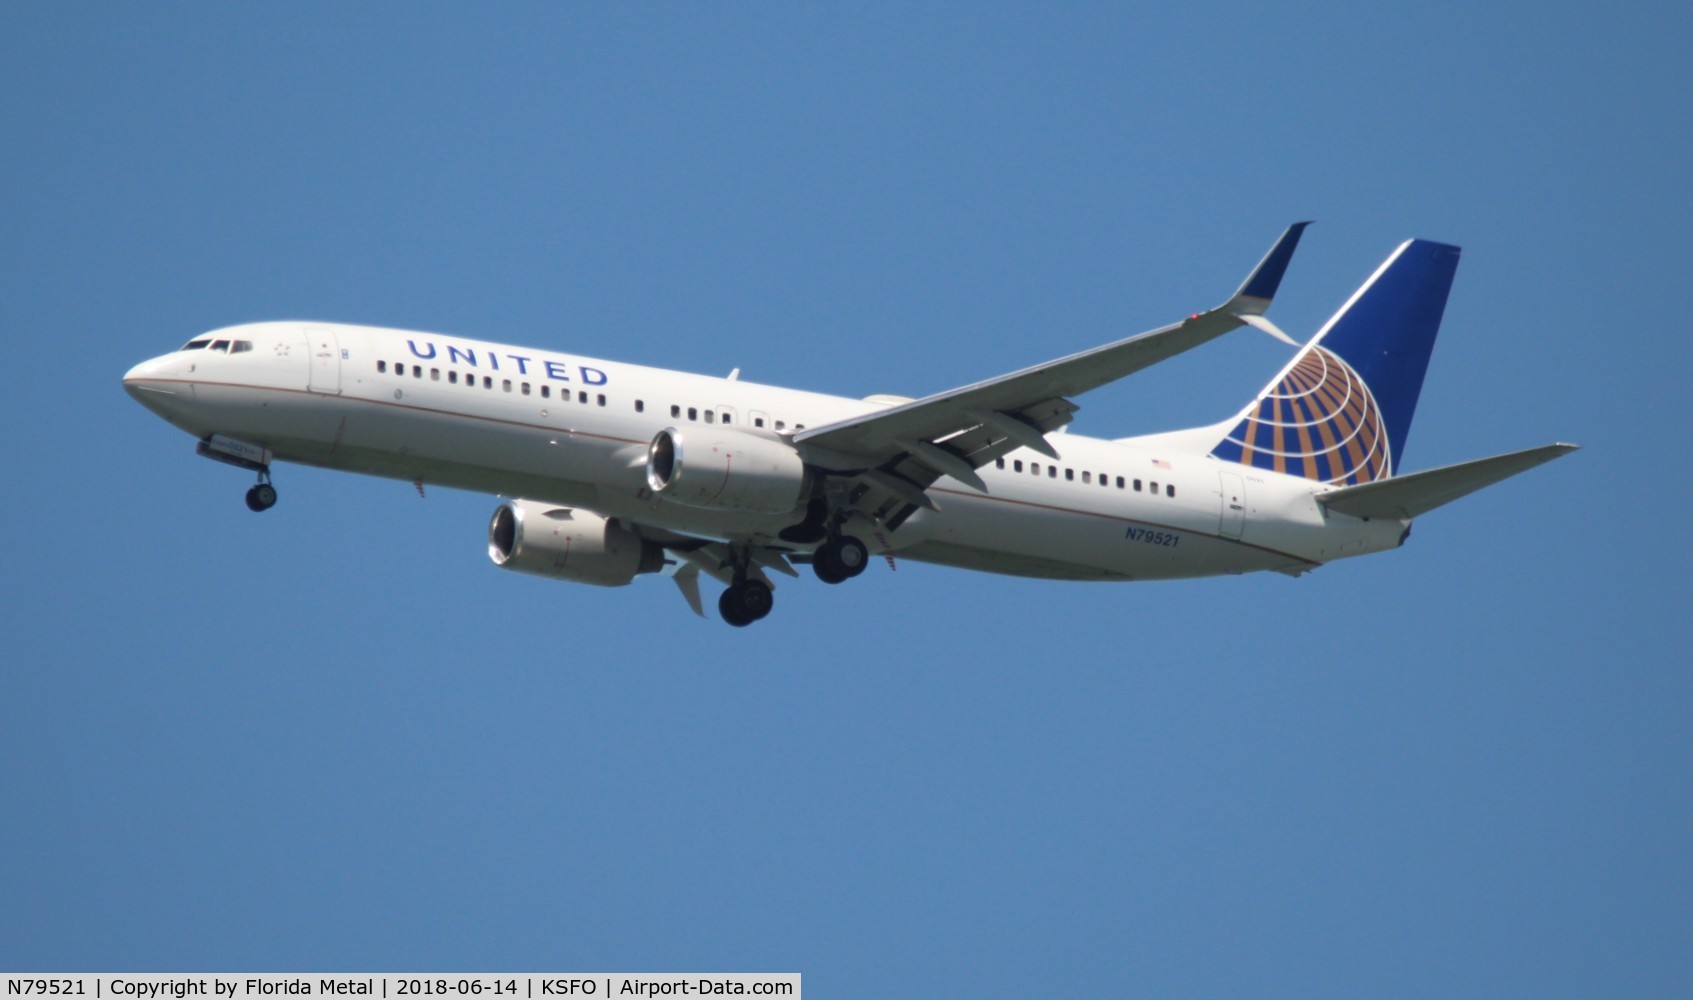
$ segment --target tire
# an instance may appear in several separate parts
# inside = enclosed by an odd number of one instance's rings
[[[818,578],[826,583],[837,584],[861,574],[868,564],[868,551],[864,543],[852,536],[838,535],[821,544],[813,554],[813,569]]]
[[[743,611],[735,597],[735,588],[732,586],[721,594],[718,603],[720,615],[727,624],[737,628],[749,625],[753,619],[744,615]]]
[[[820,546],[813,555],[812,568],[815,575],[823,583],[833,585],[844,582],[848,575],[844,569],[831,554],[827,546]]]
[[[750,621],[757,621],[767,616],[773,609],[773,593],[771,588],[761,580],[747,579],[730,589],[739,591],[738,602],[743,613],[747,614]]]
[[[245,499],[247,507],[254,512],[263,512],[274,506],[277,501],[277,493],[273,486],[262,483],[252,487],[247,491]]]
[[[864,572],[869,562],[869,553],[864,543],[855,537],[843,535],[834,540],[832,547],[836,550],[834,558],[846,578],[853,578]]]
[[[770,587],[761,580],[749,579],[734,583],[721,594],[719,601],[719,611],[725,622],[736,627],[743,627],[768,615],[773,607],[773,594]]]

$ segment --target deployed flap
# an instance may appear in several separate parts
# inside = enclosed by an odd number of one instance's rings
[[[700,568],[691,562],[681,567],[672,577],[693,612],[700,617],[705,617],[699,584]]]
[[[1412,518],[1481,489],[1576,450],[1576,445],[1559,443],[1337,489],[1317,495],[1316,499],[1328,509],[1360,518]]]
[[[1202,344],[1242,325],[1240,314],[1260,314],[1274,295],[1306,222],[1291,225],[1228,303],[1182,322],[985,381],[933,395],[909,403],[800,432],[793,439],[816,465],[843,470],[874,466],[912,452],[902,442],[921,441],[940,446],[952,456],[979,466],[1023,444],[1029,433],[1005,433],[1005,421],[1017,421],[1039,435],[1065,423],[1075,407],[1065,398],[1104,385]],[[983,447],[981,442],[946,441],[971,430],[986,431],[984,439],[1011,442],[998,451]],[[934,465],[949,461],[929,453]]]

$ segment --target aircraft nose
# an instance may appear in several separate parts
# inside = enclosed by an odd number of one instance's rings
[[[147,408],[163,415],[175,401],[178,394],[175,386],[164,383],[162,370],[168,362],[168,356],[149,360],[136,365],[123,375],[123,386],[127,393]]]
[[[133,396],[157,375],[160,359],[155,358],[135,365],[123,375],[123,384],[126,390]]]

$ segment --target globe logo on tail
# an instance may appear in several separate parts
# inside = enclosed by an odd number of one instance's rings
[[[1364,381],[1345,361],[1321,346],[1312,345],[1276,384],[1272,385],[1212,453],[1216,457],[1259,468],[1339,485],[1350,485],[1384,479],[1392,474],[1388,439],[1378,404]]]

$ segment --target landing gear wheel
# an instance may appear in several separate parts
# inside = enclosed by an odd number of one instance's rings
[[[829,544],[836,550],[835,559],[845,572],[846,578],[852,578],[862,574],[868,565],[869,553],[864,543],[855,537],[842,535]]]
[[[734,598],[732,589],[726,589],[720,596],[718,603],[720,614],[724,621],[728,624],[735,627],[744,627],[752,623],[752,618],[745,616]]]
[[[825,555],[823,549],[819,548],[813,557],[812,568],[815,575],[823,583],[832,585],[844,582],[847,578],[843,569],[834,561]]]
[[[768,615],[773,607],[773,595],[770,587],[761,580],[745,579],[734,583],[721,594],[719,601],[719,611],[725,621],[732,626],[743,627]]]
[[[245,498],[247,507],[254,512],[262,512],[269,509],[277,503],[277,491],[270,483],[259,483],[248,490]]]
[[[836,535],[819,546],[813,556],[813,569],[816,576],[825,583],[836,584],[861,574],[868,564],[868,551],[863,542],[854,537],[846,535]]]

